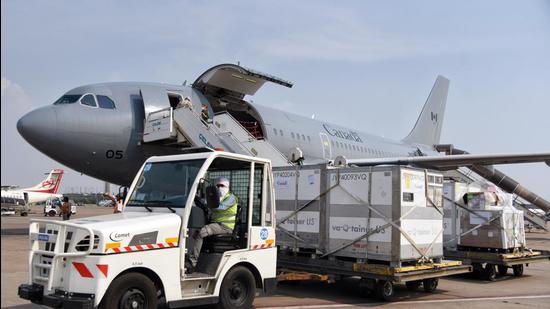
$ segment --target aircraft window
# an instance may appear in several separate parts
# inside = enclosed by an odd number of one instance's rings
[[[276,136],[277,134],[277,129],[275,128],[273,128],[273,131]]]
[[[281,129],[279,130],[280,136],[284,136],[283,131]]]
[[[94,96],[91,94],[87,94],[80,100],[81,104],[92,107],[97,107],[96,101]]]
[[[356,151],[357,150],[355,145],[352,146],[354,151]]]
[[[102,95],[97,95],[98,104],[100,108],[111,109],[116,109],[115,104],[109,97]]]
[[[53,105],[67,104],[71,104],[76,102],[82,95],[64,95],[52,104],[55,104]]]
[[[311,140],[310,136],[307,136],[308,142],[311,142]]]
[[[292,139],[296,138],[295,137],[294,133],[292,131],[291,134]]]
[[[304,134],[301,135],[303,140],[305,141],[306,139]]]

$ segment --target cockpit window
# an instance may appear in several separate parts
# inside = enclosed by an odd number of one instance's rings
[[[109,97],[102,95],[96,95],[98,102],[100,108],[111,109],[116,109],[115,104]]]
[[[78,100],[82,95],[64,95],[56,101],[55,100],[54,105],[67,104],[71,104],[77,102]]]
[[[94,96],[91,94],[87,94],[80,100],[81,104],[88,106],[95,107],[97,107],[96,101]]]

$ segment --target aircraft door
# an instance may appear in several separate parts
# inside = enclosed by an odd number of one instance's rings
[[[320,135],[321,142],[323,151],[323,158],[327,160],[329,160],[332,158],[331,147],[330,141],[327,134],[323,133],[319,133]]]
[[[140,93],[142,97],[144,106],[145,114],[146,118],[151,113],[163,109],[171,107],[169,99],[167,92],[163,87],[150,85],[141,85],[140,88]]]

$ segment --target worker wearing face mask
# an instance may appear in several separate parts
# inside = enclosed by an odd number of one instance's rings
[[[213,235],[232,235],[235,225],[238,203],[238,198],[229,191],[229,181],[226,177],[221,177],[216,180],[215,184],[220,197],[220,202],[218,208],[212,209],[210,224],[206,224],[194,238],[194,248],[193,252],[190,256],[191,267],[186,267],[188,273],[193,272],[195,266],[196,266],[203,242],[203,238]]]

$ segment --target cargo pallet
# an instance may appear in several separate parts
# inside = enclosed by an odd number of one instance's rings
[[[353,277],[361,277],[359,287],[368,295],[375,295],[382,300],[391,301],[394,297],[394,283],[404,283],[409,291],[415,291],[422,285],[425,292],[432,292],[436,290],[439,277],[472,272],[472,266],[463,264],[459,261],[443,261],[439,263],[429,263],[397,267],[383,264],[363,263],[334,259],[314,259],[304,256],[295,256],[279,253],[277,263],[279,268],[282,272],[279,276],[280,280],[307,280],[311,279],[332,282],[332,278]]]
[[[495,281],[497,272],[501,277],[507,274],[508,268],[512,268],[514,276],[519,277],[523,275],[524,269],[524,265],[528,266],[532,263],[545,262],[550,261],[550,251],[540,250],[529,250],[525,249],[509,253],[491,252],[487,252],[488,248],[484,248],[485,252],[478,250],[466,250],[462,249],[452,250],[444,249],[444,258],[461,261],[472,266],[474,275],[480,278],[491,281]]]

